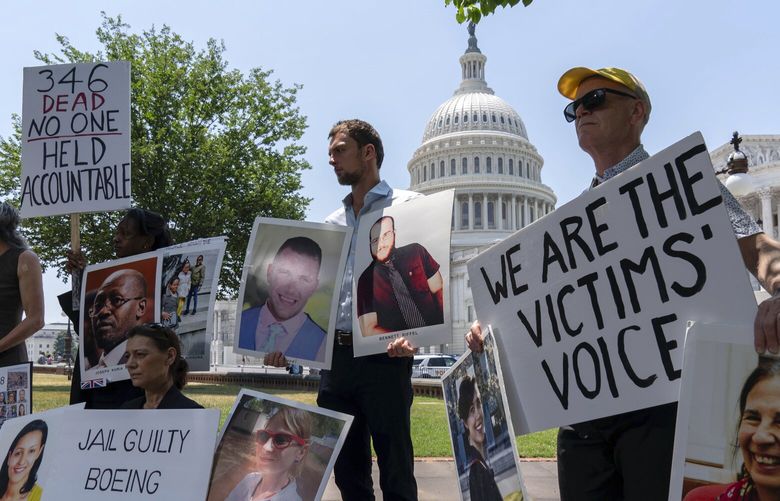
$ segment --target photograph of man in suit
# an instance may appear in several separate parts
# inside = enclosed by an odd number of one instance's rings
[[[422,244],[412,243],[396,248],[395,243],[396,233],[394,219],[390,216],[383,216],[374,223],[369,233],[372,262],[361,274],[357,288],[357,313],[361,332],[364,337],[434,325],[443,324],[443,281],[438,264]]]
[[[309,299],[319,288],[319,274],[322,258],[321,246],[308,237],[298,236],[286,240],[279,249],[267,269],[268,294],[264,304],[242,311],[239,339],[239,348],[268,353],[282,353],[286,357],[320,361],[324,361],[326,332],[304,310]]]
[[[121,269],[110,274],[101,284],[88,311],[99,359],[93,363],[87,358],[84,363],[87,370],[124,364],[126,360],[125,353],[128,332],[137,325],[142,324],[147,304],[147,285],[145,277],[141,272],[131,269]]]

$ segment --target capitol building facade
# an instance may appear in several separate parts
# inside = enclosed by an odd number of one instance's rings
[[[452,224],[450,292],[452,319],[452,341],[447,344],[423,348],[420,352],[441,352],[457,354],[465,351],[464,334],[474,319],[475,315],[466,266],[467,261],[486,248],[554,210],[557,198],[551,188],[542,183],[543,158],[529,140],[525,125],[517,112],[488,87],[485,77],[486,56],[481,53],[472,27],[470,29],[469,46],[460,59],[462,81],[452,97],[439,106],[426,124],[421,145],[417,148],[407,166],[411,180],[410,189],[427,195],[452,188],[455,192]]]

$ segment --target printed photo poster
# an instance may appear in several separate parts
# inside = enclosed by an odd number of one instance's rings
[[[212,337],[214,317],[213,313],[218,287],[218,283],[226,242],[223,236],[165,248],[160,261],[160,293],[159,312],[160,323],[174,330],[180,339],[183,357],[187,360],[190,370],[199,371],[208,371],[210,367],[210,345]]]
[[[236,319],[234,352],[262,358],[265,353],[283,352],[289,363],[324,369],[330,368],[339,294],[352,232],[349,227],[326,224],[258,217],[255,221],[249,242],[241,281]]]
[[[4,459],[12,472],[15,463],[22,469],[28,458],[30,466],[22,471],[32,486],[28,499],[57,500],[93,500],[206,499],[219,419],[219,409],[153,410],[84,410],[73,406],[31,415],[6,422],[0,431],[0,450],[9,452]]]
[[[32,389],[32,362],[24,363],[0,367],[0,427],[6,420],[27,415],[32,413],[33,406]]]
[[[116,381],[130,379],[125,367],[125,350],[128,332],[135,326],[159,321],[160,287],[158,268],[161,255],[158,251],[87,266],[83,275],[80,312],[81,335],[79,339],[79,354],[81,366],[81,377],[83,382],[93,380]]]
[[[684,351],[685,355],[678,411],[669,499],[677,501],[694,489],[695,499],[714,499],[721,494],[723,499],[743,499],[727,492],[740,490],[733,484],[749,477],[751,484],[763,485],[767,482],[777,484],[778,455],[775,431],[765,432],[775,429],[780,411],[780,361],[777,357],[759,356],[753,346],[753,322],[739,325],[697,323],[688,328]],[[775,436],[771,443],[766,440],[767,436]],[[758,461],[754,453],[764,456]]]
[[[332,470],[352,422],[352,416],[242,388],[222,430],[215,456],[214,465],[208,501],[229,501],[250,499],[255,489],[265,475],[285,471],[291,481],[277,494],[282,499],[318,500],[322,497]]]
[[[64,456],[58,457],[56,444],[62,436],[62,415],[84,405],[75,406],[59,408],[6,420],[0,429],[0,452],[3,462],[0,468],[0,486],[5,486],[5,491],[0,493],[0,497],[11,499],[22,499],[19,489],[23,488],[28,493],[26,499],[67,499],[53,486],[56,466],[61,462],[66,462],[70,460]],[[17,472],[18,480],[21,484],[15,492],[8,472]]]
[[[686,321],[752,323],[756,312],[756,303],[702,134],[695,133],[587,192],[473,258],[467,265],[476,312],[483,325],[492,324],[506,376],[505,383],[516,431],[523,434],[673,402],[679,398]]]
[[[24,68],[22,116],[22,130],[21,217],[45,216],[126,209],[131,206],[130,113],[130,62],[115,61],[52,65]]]
[[[502,499],[508,501],[518,501],[524,498],[524,487],[519,465],[515,437],[503,386],[503,380],[492,332],[488,326],[482,353],[466,352],[442,379],[443,391],[462,501],[474,501],[486,499]]]
[[[389,341],[404,336],[416,347],[450,342],[451,338],[450,294],[449,285],[451,223],[454,192],[449,190],[362,215],[356,238],[353,289],[353,348],[355,357],[385,352]]]

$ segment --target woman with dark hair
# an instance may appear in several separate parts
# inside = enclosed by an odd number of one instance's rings
[[[48,426],[43,420],[37,419],[26,424],[17,434],[10,447],[7,455],[0,470],[0,501],[22,500],[29,501],[40,501],[43,490],[37,483],[37,473],[43,458],[43,451],[46,443],[48,432]]]
[[[469,465],[469,484],[470,500],[475,501],[499,501],[503,500],[495,480],[493,472],[486,462],[486,449],[484,425],[484,413],[479,391],[476,385],[476,380],[472,377],[467,375],[462,378],[459,386],[458,407],[458,415],[461,419],[466,431],[465,435],[467,439],[466,453]]]
[[[182,358],[179,338],[172,329],[158,324],[146,324],[132,328],[128,334],[127,351],[128,357],[126,366],[133,385],[144,390],[144,395],[121,404],[122,409],[180,409],[203,408],[201,405],[183,395],[180,390],[186,385],[188,363]]]
[[[161,322],[164,326],[175,330],[179,322],[179,318],[177,311],[179,300],[178,290],[180,281],[178,277],[174,277],[169,281],[161,300]]]
[[[30,250],[18,230],[19,218],[18,211],[3,201],[0,205],[0,366],[17,364],[28,360],[25,340],[44,326],[44,296],[42,284],[42,269],[37,255]]]
[[[154,212],[138,208],[129,209],[117,226],[112,242],[117,258],[128,257],[170,246],[172,241],[167,223],[162,216]],[[80,358],[77,354],[72,378],[70,404],[85,402],[88,409],[116,409],[124,402],[142,395],[141,391],[137,389],[128,380],[111,383],[105,387],[81,390]],[[73,310],[72,292],[70,291],[58,296],[60,305],[72,323],[77,333],[79,329],[79,316],[78,311]],[[82,253],[68,251],[66,269],[71,274],[81,274],[86,266],[86,261]]]
[[[301,409],[286,406],[278,408],[267,420],[259,421],[254,432],[255,444],[255,469],[244,477],[230,492],[225,501],[302,501],[297,489],[297,479],[302,471],[304,461],[310,447],[312,423],[310,412]]]
[[[718,486],[712,485],[697,488],[686,494],[685,501],[769,501],[780,500],[780,359],[761,358],[758,365],[747,378],[740,393],[739,402],[740,414],[737,433],[737,445],[742,453],[743,463],[742,470],[737,481],[731,484]]]

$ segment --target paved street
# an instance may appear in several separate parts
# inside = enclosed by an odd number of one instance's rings
[[[415,475],[417,479],[419,496],[420,501],[428,501],[459,500],[455,468],[453,460],[446,460],[433,459],[415,461]],[[531,460],[521,462],[521,471],[530,500],[535,501],[559,501],[557,478],[557,463],[553,460]],[[332,475],[322,501],[336,501],[341,500]],[[378,469],[374,461],[373,478],[378,501],[382,499],[379,489]]]

